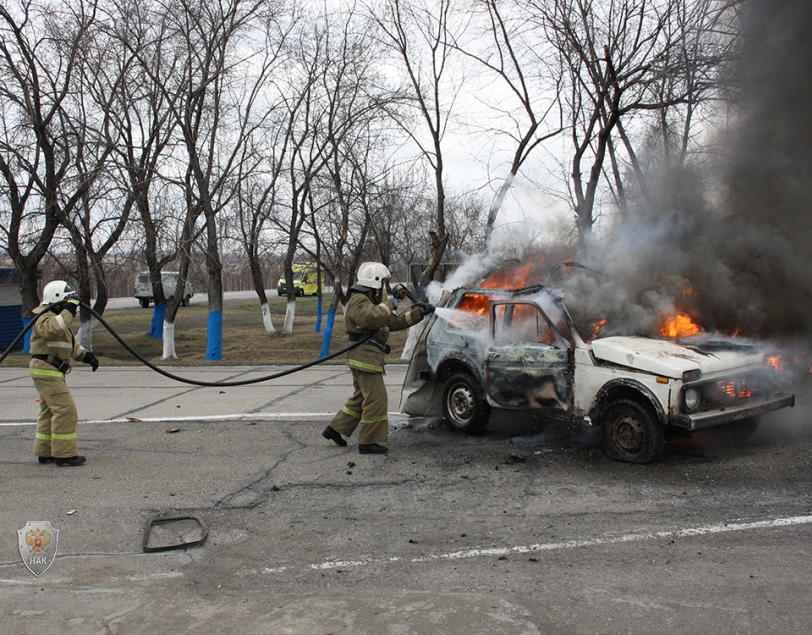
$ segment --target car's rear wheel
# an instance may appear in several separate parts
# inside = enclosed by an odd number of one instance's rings
[[[143,298],[142,297],[139,301],[142,308],[149,308],[150,304],[150,303],[149,299]]]
[[[604,451],[611,458],[618,460],[637,463],[649,463],[660,457],[664,444],[664,428],[651,407],[647,404],[631,399],[618,399],[605,406],[602,418],[602,435]]]
[[[490,415],[490,408],[477,381],[469,373],[456,373],[445,382],[443,400],[443,408],[446,421],[452,430],[469,434],[475,434],[483,431]]]

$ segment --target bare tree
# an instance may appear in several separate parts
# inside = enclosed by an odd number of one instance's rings
[[[657,110],[642,113],[648,134],[644,139],[648,161],[641,160],[635,144],[622,119],[618,121],[616,134],[626,152],[626,162],[612,158],[620,212],[625,213],[626,201],[619,173],[627,162],[637,193],[645,209],[658,209],[652,194],[652,179],[663,180],[665,172],[681,172],[690,158],[701,160],[701,153],[712,152],[706,132],[712,125],[712,108],[720,97],[724,85],[722,73],[735,54],[739,0],[722,1],[712,0],[673,0],[670,19],[666,24],[666,37],[673,45],[665,50],[664,66],[673,70],[661,76],[651,86],[653,101],[661,105]]]
[[[453,82],[461,82],[461,77],[451,78],[450,64],[455,49],[453,36],[450,30],[453,17],[453,0],[440,0],[436,2],[417,0],[384,0],[381,5],[370,8],[370,13],[377,26],[378,36],[400,62],[405,73],[409,104],[413,105],[424,124],[428,139],[418,133],[401,114],[392,109],[393,118],[418,147],[420,152],[433,171],[436,196],[435,218],[432,229],[428,232],[430,244],[429,264],[422,274],[421,289],[432,279],[441,261],[448,241],[445,213],[445,184],[443,143],[450,111],[458,91]]]
[[[295,311],[292,265],[298,249],[305,249],[318,264],[329,270],[335,282],[336,294],[330,309],[334,311],[342,296],[343,249],[347,242],[349,210],[355,195],[347,178],[364,177],[355,171],[352,159],[359,150],[354,146],[369,147],[368,140],[380,102],[380,95],[374,92],[371,71],[372,54],[361,31],[354,31],[356,16],[351,11],[338,19],[325,15],[314,21],[313,27],[302,31],[297,52],[301,74],[289,121],[292,137],[288,176],[290,211],[285,229],[288,239],[285,260],[288,302],[283,333],[291,333]],[[323,238],[322,225],[317,219],[320,210],[332,210],[334,201],[340,211],[342,225],[335,242],[327,247],[329,254],[322,255]],[[333,265],[332,271],[327,264],[330,260]],[[305,242],[309,234],[310,246]]]
[[[244,176],[243,171],[250,166],[246,161],[241,161],[237,177],[237,185],[240,193],[235,202],[236,218],[239,240],[247,257],[252,283],[259,299],[264,328],[268,335],[276,334],[266,293],[262,262],[267,248],[265,236],[268,230],[269,221],[273,214],[277,212],[280,181],[284,167],[289,136],[281,121],[268,127],[265,141],[262,145],[263,168]]]
[[[111,127],[117,137],[115,148],[120,181],[135,209],[142,233],[142,252],[152,284],[154,303],[150,337],[162,339],[167,306],[167,299],[163,288],[161,272],[165,265],[177,257],[180,231],[171,231],[175,224],[167,220],[170,207],[162,203],[155,187],[160,178],[160,168],[170,147],[177,124],[169,100],[177,96],[162,90],[179,67],[178,50],[169,39],[169,22],[153,2],[121,0],[114,5],[108,20],[108,28],[114,41],[125,49],[122,58],[133,56],[136,62],[127,66],[127,79],[120,88],[120,98],[114,106],[111,118]]]
[[[308,207],[310,188],[328,160],[328,145],[325,137],[318,134],[318,129],[325,114],[325,104],[319,99],[318,78],[324,69],[323,42],[323,32],[319,32],[321,25],[316,24],[315,36],[312,42],[301,37],[297,44],[296,57],[300,71],[295,87],[291,87],[291,97],[288,101],[287,122],[290,139],[290,148],[286,159],[287,216],[281,215],[275,219],[276,224],[285,233],[284,271],[287,293],[286,314],[280,334],[288,335],[293,332],[296,292],[294,282],[293,265],[299,245],[300,234],[309,213]]]
[[[88,143],[96,143],[95,139],[83,138],[71,122],[71,113],[65,104],[77,80],[78,60],[96,16],[96,3],[81,0],[77,2],[50,3],[46,6],[27,1],[0,5],[0,102],[2,106],[0,141],[0,174],[3,180],[2,192],[7,204],[7,212],[2,223],[8,252],[20,274],[24,316],[38,304],[37,270],[59,226],[75,206],[79,205],[91,187],[106,156],[98,156],[99,162],[80,175],[76,171],[75,155]]]
[[[222,323],[223,293],[218,214],[227,207],[237,192],[233,180],[241,159],[247,159],[242,147],[261,127],[265,113],[256,113],[267,76],[273,66],[273,58],[249,45],[257,34],[264,45],[263,30],[276,22],[275,7],[261,0],[235,0],[214,4],[201,0],[169,4],[163,7],[173,30],[173,40],[180,49],[182,66],[173,84],[162,86],[179,131],[185,169],[183,177],[177,181],[183,188],[187,211],[181,248],[178,286],[182,287],[187,273],[190,248],[198,218],[202,218],[205,238],[205,259],[208,278],[209,329],[207,360],[214,361],[222,358]],[[168,307],[166,322],[173,324],[182,296],[176,293]],[[166,342],[174,333],[174,328],[164,331],[164,357],[175,357],[174,344]]]
[[[74,206],[61,222],[68,231],[75,255],[76,269],[75,273],[80,299],[88,306],[95,295],[93,311],[103,315],[108,299],[107,280],[104,259],[125,231],[133,205],[133,197],[121,190],[109,174],[108,163],[114,148],[113,127],[111,123],[115,106],[122,98],[121,92],[129,76],[129,68],[135,58],[111,37],[99,20],[86,41],[77,60],[77,71],[71,94],[64,104],[71,117],[65,120],[72,127],[73,137],[84,142],[76,147],[73,160],[75,172],[79,180],[94,184],[84,192],[80,204]],[[80,328],[77,337],[85,348],[92,349],[92,332],[95,318],[83,307],[80,312]]]
[[[675,45],[668,28],[674,12],[673,0],[525,0],[529,15],[536,16],[556,52],[559,71],[566,81],[564,96],[573,150],[570,173],[574,209],[579,238],[588,243],[595,221],[595,203],[613,133],[622,119],[638,112],[658,110],[667,105],[683,103],[687,96],[682,92],[670,95],[665,103],[651,90],[653,86],[674,73],[674,66],[668,63]]]
[[[277,201],[290,138],[285,119],[285,100],[283,96],[285,89],[274,77],[277,73],[283,75],[287,56],[284,50],[292,30],[299,20],[295,14],[289,22],[271,22],[265,33],[265,45],[261,52],[261,72],[257,86],[263,95],[261,109],[263,114],[252,134],[243,140],[240,150],[240,155],[235,161],[237,195],[232,206],[235,211],[238,239],[247,257],[252,283],[259,300],[264,329],[270,335],[276,334],[265,289],[262,262],[265,246],[264,236],[267,230],[269,219],[277,210]]]
[[[462,46],[461,51],[475,60],[498,78],[506,89],[506,95],[500,95],[499,111],[510,122],[512,129],[496,131],[500,134],[509,136],[515,147],[508,172],[491,203],[486,222],[486,239],[490,238],[501,206],[521,167],[538,146],[562,132],[560,101],[561,77],[548,69],[544,53],[548,47],[544,39],[515,5],[492,0],[484,0],[479,4],[485,16],[487,29],[485,38],[473,37],[470,47],[483,40],[489,43],[485,50],[468,48],[468,43]],[[511,98],[516,100],[524,121],[503,102]],[[557,115],[552,126],[548,121],[551,115]]]

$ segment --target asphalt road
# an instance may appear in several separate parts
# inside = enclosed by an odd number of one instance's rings
[[[237,388],[200,388],[176,383],[141,368],[77,369],[68,377],[81,414],[80,445],[89,462],[78,469],[38,465],[32,456],[36,394],[25,370],[0,367],[0,466],[3,500],[0,517],[0,630],[5,633],[214,633],[322,635],[676,633],[688,634],[803,633],[812,631],[812,546],[812,435],[809,381],[795,388],[798,406],[768,416],[753,438],[737,444],[715,433],[668,445],[661,461],[650,466],[635,466],[607,460],[589,431],[547,425],[531,418],[496,417],[483,437],[461,437],[448,432],[439,422],[392,414],[389,456],[358,455],[355,438],[343,449],[322,439],[320,431],[348,393],[351,376],[342,366],[316,367],[278,381]],[[147,522],[156,515],[198,514],[209,530],[205,545],[160,553],[144,553],[142,543]],[[49,521],[59,532],[57,557],[38,579],[22,564],[15,533],[29,521]],[[180,369],[187,376],[215,380],[255,377],[278,369],[213,367]],[[195,524],[169,523],[150,539],[189,540],[198,536]],[[391,410],[395,410],[404,367],[391,366],[387,371]]]

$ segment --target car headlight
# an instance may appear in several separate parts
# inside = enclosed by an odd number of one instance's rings
[[[695,387],[689,387],[684,390],[683,397],[685,407],[687,411],[695,411],[701,404],[702,395],[699,389]]]

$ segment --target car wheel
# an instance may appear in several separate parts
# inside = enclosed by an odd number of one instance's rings
[[[445,382],[443,401],[443,408],[446,421],[452,430],[469,434],[475,434],[483,431],[490,415],[490,408],[476,380],[470,375],[466,373],[457,373]]]
[[[612,459],[643,464],[652,462],[661,456],[664,444],[664,428],[650,406],[632,399],[619,399],[606,406],[602,419],[602,436],[604,452]]]
[[[184,307],[188,307],[190,302],[190,300],[188,297],[184,297],[183,299],[182,297],[181,305]]]
[[[150,300],[146,299],[143,298],[139,300],[141,308],[149,308],[150,304]]]

